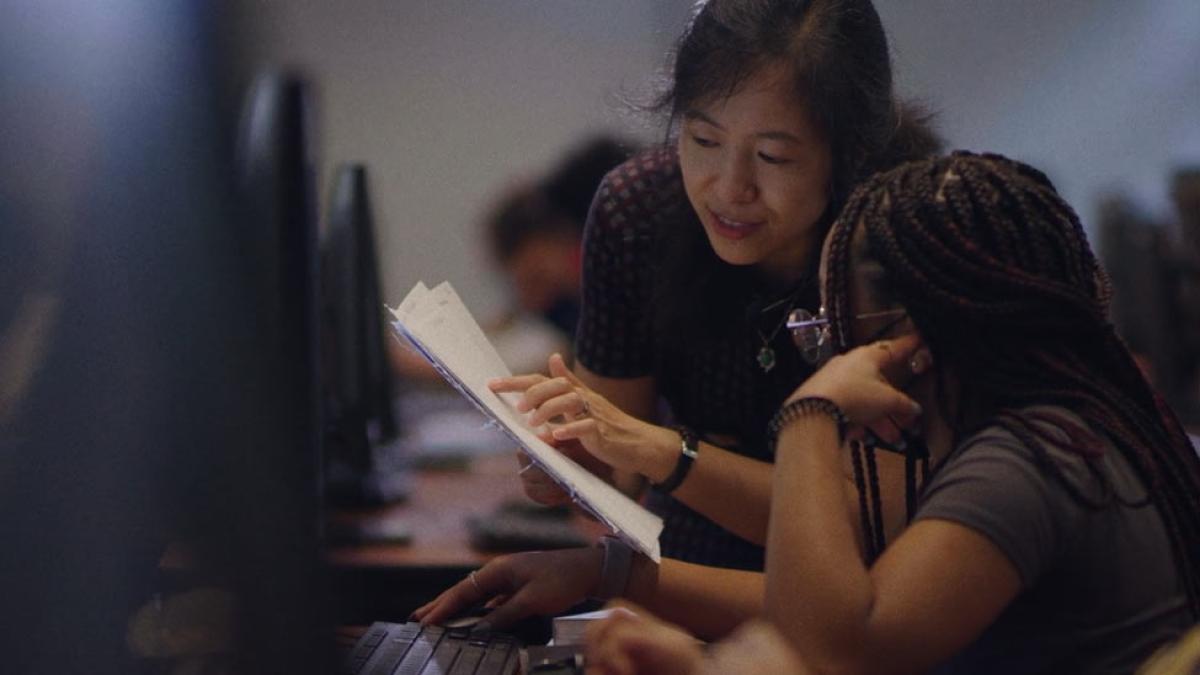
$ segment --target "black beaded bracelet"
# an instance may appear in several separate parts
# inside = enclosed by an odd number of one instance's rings
[[[698,455],[698,439],[695,433],[686,427],[679,426],[675,428],[681,436],[680,453],[673,471],[662,483],[654,484],[655,489],[665,494],[669,494],[679,487],[686,477]]]
[[[839,442],[844,442],[848,421],[841,409],[831,400],[821,397],[805,397],[786,404],[772,417],[767,427],[767,445],[771,453],[775,454],[778,436],[785,426],[803,417],[816,413],[820,413],[828,416],[836,423]]]

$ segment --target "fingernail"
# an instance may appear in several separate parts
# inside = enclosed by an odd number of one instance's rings
[[[914,401],[912,404],[913,414],[918,415],[923,414],[923,410],[922,406],[918,403]]]
[[[551,433],[554,439],[561,440],[566,437],[566,431],[561,428],[555,428]]]

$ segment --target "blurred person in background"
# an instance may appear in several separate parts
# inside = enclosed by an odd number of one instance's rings
[[[1184,168],[1173,173],[1170,192],[1175,209],[1175,223],[1165,225],[1140,212],[1136,204],[1120,194],[1109,195],[1102,200],[1099,212],[1099,245],[1105,268],[1112,280],[1114,295],[1112,306],[1114,322],[1152,385],[1177,412],[1187,428],[1195,435],[1200,427],[1200,170]]]
[[[539,182],[514,187],[499,201],[484,222],[492,259],[500,266],[511,286],[516,301],[512,314],[522,313],[539,317],[555,327],[569,340],[573,340],[578,322],[580,306],[583,228],[592,199],[606,173],[627,159],[634,149],[631,145],[614,137],[601,135],[592,138],[574,148]]]
[[[606,134],[593,134],[575,144],[539,179],[516,182],[501,193],[483,217],[482,228],[491,261],[498,267],[511,293],[511,305],[483,328],[509,368],[515,372],[535,372],[544,369],[547,354],[573,352],[573,340],[579,316],[583,226],[593,197],[605,174],[630,156],[637,147],[627,140]],[[394,340],[390,341],[393,365],[401,376],[423,380],[441,380],[425,359]]]

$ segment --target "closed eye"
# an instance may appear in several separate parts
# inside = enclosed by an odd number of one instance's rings
[[[762,152],[759,152],[758,155],[760,159],[769,164],[778,165],[789,164],[792,160]]]
[[[700,147],[705,148],[713,148],[718,146],[718,144],[715,140],[692,133],[690,136],[694,143]]]

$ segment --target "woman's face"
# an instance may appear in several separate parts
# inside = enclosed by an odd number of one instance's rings
[[[740,90],[727,98],[713,100],[685,112],[678,146],[685,189],[717,256],[733,265],[756,265],[773,278],[793,280],[803,275],[816,247],[820,245],[817,223],[829,203],[832,163],[830,148],[805,108],[793,94],[785,67],[767,67],[746,81]]]

